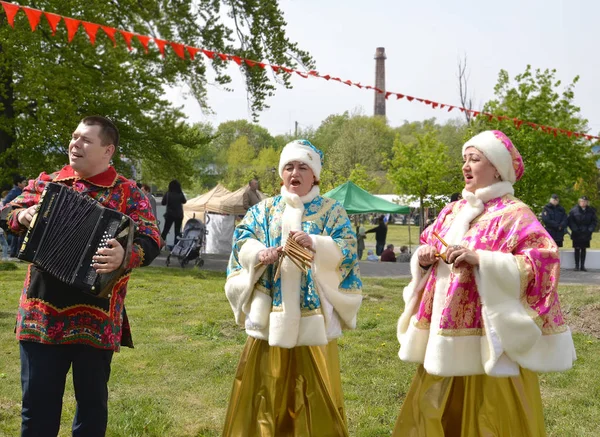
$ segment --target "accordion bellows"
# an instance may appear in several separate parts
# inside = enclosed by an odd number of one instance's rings
[[[30,262],[65,283],[97,297],[109,297],[112,286],[121,275],[131,253],[131,246],[134,229],[134,223],[129,217],[117,211],[105,207],[90,197],[61,184],[48,183],[42,195],[35,214],[18,255],[19,259]],[[114,238],[118,239],[125,248],[125,258],[120,269],[107,274],[98,274],[93,267],[93,257],[99,249],[107,247],[107,241]]]

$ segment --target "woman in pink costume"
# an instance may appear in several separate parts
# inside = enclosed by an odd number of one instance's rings
[[[402,360],[420,364],[395,425],[394,436],[432,437],[441,436],[508,436],[531,437],[545,436],[543,413],[537,372],[563,371],[571,368],[576,357],[571,334],[562,314],[557,293],[560,265],[557,246],[526,204],[514,197],[513,185],[524,173],[523,161],[518,151],[507,136],[499,131],[485,131],[475,136],[463,146],[465,188],[462,193],[463,199],[445,206],[435,222],[421,234],[421,245],[411,260],[412,281],[403,291],[405,309],[398,322],[399,355]]]

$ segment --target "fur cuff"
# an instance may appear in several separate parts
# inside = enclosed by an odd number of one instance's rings
[[[293,315],[283,312],[270,312],[269,337],[269,345],[284,348],[292,348],[297,345],[300,323],[301,315]]]
[[[486,251],[477,251],[480,261],[479,268],[475,270],[475,276],[479,293],[485,312],[486,334],[495,351],[491,356],[500,359],[500,351],[504,351],[513,360],[521,364],[519,357],[528,352],[535,344],[542,335],[541,331],[520,301],[520,275],[515,258],[512,254]]]
[[[269,320],[269,316],[272,306],[272,297],[260,291],[255,289],[250,307],[250,310],[246,322],[246,328],[253,330],[262,330],[268,327]]]
[[[323,236],[311,235],[315,252],[313,267],[314,278],[317,283],[319,292],[321,298],[325,298],[333,307],[335,311],[332,316],[338,315],[346,328],[353,329],[356,327],[356,320],[358,311],[362,301],[362,295],[340,291],[339,286],[342,280],[339,268],[342,258],[342,254],[340,248],[330,236]]]
[[[318,346],[325,345],[329,342],[326,335],[325,322],[323,315],[314,315],[310,316],[302,317],[300,321],[299,335],[297,342],[297,346]]]
[[[246,314],[250,313],[250,303],[255,284],[267,267],[262,265],[255,269],[255,267],[258,262],[258,252],[266,248],[263,244],[256,240],[249,239],[243,245],[239,253],[239,261],[243,268],[228,278],[225,284],[225,288],[226,296],[230,303],[237,324],[241,326],[245,325]]]

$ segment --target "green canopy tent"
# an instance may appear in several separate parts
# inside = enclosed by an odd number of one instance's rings
[[[326,193],[322,196],[334,199],[341,203],[349,214],[381,213],[402,214],[409,214],[410,210],[409,206],[399,205],[377,197],[371,194],[365,190],[359,187],[352,182],[348,181]],[[410,221],[408,226],[409,238],[409,251],[412,252],[410,230]]]
[[[380,213],[405,214],[410,214],[410,209],[408,206],[400,205],[390,202],[372,195],[356,185],[353,182],[349,181],[324,194],[324,197],[333,198],[341,203],[349,214]]]

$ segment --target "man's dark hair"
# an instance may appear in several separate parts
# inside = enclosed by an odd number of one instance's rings
[[[13,177],[13,183],[14,185],[18,185],[20,183],[24,181],[26,181],[26,177],[25,177],[21,175],[16,175],[14,176]]]
[[[140,188],[145,190],[150,193],[152,192],[151,188],[148,184],[144,183],[142,183]]]
[[[392,244],[388,244],[387,247],[387,249],[393,249],[394,247],[394,245]]]
[[[256,181],[258,184],[258,180],[255,176],[254,178],[250,179],[248,183],[250,184],[251,182]]]
[[[115,124],[111,120],[107,118],[102,116],[95,115],[93,116],[88,116],[82,119],[81,122],[82,124],[90,126],[96,125],[100,126],[100,131],[99,135],[101,139],[103,147],[112,144],[115,146],[115,152],[119,146],[119,132]]]

